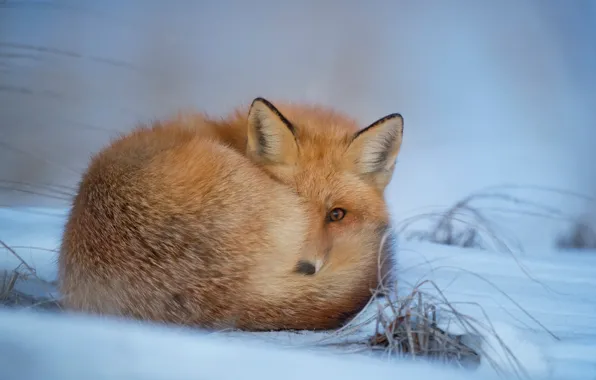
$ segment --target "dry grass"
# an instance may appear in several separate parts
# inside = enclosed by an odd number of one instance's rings
[[[491,187],[473,193],[463,198],[445,210],[420,214],[404,220],[397,225],[398,234],[408,240],[426,241],[438,244],[504,252],[523,251],[521,244],[511,233],[504,232],[490,216],[491,212],[495,213],[549,219],[570,220],[568,216],[560,210],[525,198],[508,194],[512,190],[533,190],[552,193],[593,202],[592,198],[565,190],[532,186],[503,185]]]
[[[557,249],[569,249],[580,250],[589,249],[591,250],[596,249],[596,225],[588,220],[581,218],[570,225],[570,228],[559,236],[556,242]]]
[[[18,259],[20,263],[16,268],[11,271],[4,270],[0,272],[0,305],[6,307],[33,308],[47,310],[61,310],[60,302],[49,294],[42,296],[36,296],[19,291],[16,286],[19,281],[33,281],[47,289],[51,289],[51,284],[37,276],[35,269],[25,262],[19,254],[11,247],[7,245],[4,241],[0,240],[0,246]]]
[[[61,309],[59,302],[51,296],[36,296],[19,291],[16,287],[17,281],[27,281],[31,279],[31,276],[20,272],[18,268],[11,271],[4,270],[0,272],[0,305],[6,307],[30,308],[42,310],[49,310],[56,311]]]
[[[388,360],[398,359],[405,360],[423,360],[467,370],[477,370],[482,362],[491,367],[497,375],[503,378],[529,379],[530,377],[524,366],[500,336],[480,304],[472,303],[464,303],[478,307],[483,318],[479,319],[458,311],[455,303],[449,301],[438,286],[433,281],[420,281],[406,296],[399,296],[397,289],[387,293],[388,297],[373,299],[366,309],[377,311],[367,318],[356,318],[350,323],[326,337],[313,343],[316,347],[333,347],[348,353],[363,353],[369,355],[378,355]],[[559,340],[518,304],[513,302],[542,328],[556,339]],[[367,331],[371,324],[375,326],[374,333],[363,336],[362,331]],[[422,290],[428,286],[432,290]]]
[[[480,339],[481,335],[477,333],[453,334],[439,327],[439,315],[444,315],[446,310],[462,324],[466,323],[465,317],[451,307],[447,310],[444,306],[450,306],[448,302],[439,302],[428,294],[419,289],[426,283],[421,283],[409,294],[404,297],[397,297],[394,301],[376,302],[377,309],[374,334],[366,344],[371,350],[380,350],[387,355],[394,355],[413,358],[419,357],[446,364],[452,364],[467,368],[476,368],[480,365],[481,355]]]
[[[0,303],[4,304],[6,302],[12,297],[17,279],[19,278],[19,273],[16,269],[11,271],[3,270],[0,276]]]
[[[51,297],[38,296],[34,296],[20,291],[15,288],[16,283],[20,280],[25,281],[28,279],[16,270],[6,271],[0,272],[0,305],[6,307],[31,308],[35,309],[57,311],[62,309],[58,301]]]
[[[495,330],[486,314],[482,311],[485,321],[481,321],[458,311],[454,304],[449,302],[433,281],[422,281],[406,296],[397,296],[397,289],[391,293],[392,297],[371,300],[368,308],[376,309],[375,314],[363,320],[358,318],[325,338],[315,343],[316,346],[336,347],[349,352],[365,353],[382,356],[387,359],[396,359],[424,360],[470,370],[478,369],[482,360],[492,367],[496,373],[506,378],[527,378],[528,375],[523,366]],[[372,323],[375,325],[374,333],[363,338],[361,331]],[[421,290],[426,285],[431,286],[440,296]],[[448,331],[454,327],[463,333],[457,334]],[[500,357],[494,352],[503,352],[505,357]],[[497,342],[497,348],[490,342]]]
[[[49,199],[53,199],[65,202],[71,201],[74,196],[75,189],[67,186],[42,183],[35,184],[22,181],[6,180],[0,179],[0,191],[33,195]]]

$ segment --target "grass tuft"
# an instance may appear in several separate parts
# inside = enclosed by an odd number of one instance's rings
[[[19,277],[19,273],[16,269],[11,271],[3,270],[0,274],[0,303],[3,304],[12,296],[16,282]]]
[[[571,224],[569,229],[558,236],[556,243],[556,247],[560,249],[571,249],[575,250],[596,249],[596,225],[583,217]]]
[[[0,240],[0,247],[6,250],[18,259],[20,263],[16,268],[11,271],[3,270],[0,274],[0,305],[7,307],[32,308],[47,310],[57,310],[61,309],[60,303],[50,294],[39,296],[35,296],[18,290],[16,285],[20,282],[29,281],[34,281],[48,289],[52,288],[52,284],[38,277],[35,269],[28,264],[13,248],[7,245],[4,241]]]
[[[485,200],[504,203],[521,204],[538,208],[540,205],[502,193],[485,193],[481,192],[472,194],[459,201],[443,212],[420,215],[402,222],[399,232],[405,235],[406,239],[426,241],[438,244],[487,250],[492,246],[498,250],[510,252],[516,249],[521,249],[521,245],[511,237],[506,237],[504,233],[498,229],[494,222],[487,216],[486,211],[478,203]],[[425,219],[431,223],[430,227],[423,230],[415,229],[409,231],[415,222]],[[541,212],[545,215],[552,215],[558,212],[543,206]],[[512,212],[514,210],[502,209]]]
[[[504,185],[491,187],[473,193],[463,198],[444,210],[420,214],[404,220],[397,225],[397,232],[407,240],[413,240],[426,241],[438,244],[487,250],[493,250],[510,253],[516,251],[523,251],[523,247],[513,235],[505,233],[489,216],[490,212],[502,214],[515,215],[569,221],[570,217],[557,209],[526,198],[515,196],[508,193],[509,190],[531,189],[554,193],[583,200],[593,201],[591,198],[564,190],[529,186],[520,186]]]
[[[372,350],[380,350],[385,354],[408,358],[422,358],[437,362],[473,369],[480,365],[481,353],[479,342],[480,336],[473,334],[453,334],[439,327],[439,315],[444,316],[447,310],[432,297],[420,290],[422,283],[409,294],[383,304],[377,302],[376,325],[375,332],[366,345]],[[450,313],[465,323],[464,316],[458,313]]]

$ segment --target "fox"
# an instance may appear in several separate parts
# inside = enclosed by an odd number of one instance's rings
[[[258,96],[247,109],[241,106],[223,118],[187,113],[141,125],[115,139],[91,158],[78,186],[65,225],[58,257],[59,285],[63,306],[71,311],[215,329],[231,328],[252,331],[300,330],[327,330],[343,326],[364,309],[379,288],[389,286],[394,277],[393,235],[384,191],[392,178],[403,135],[403,117],[398,112],[383,117],[363,128],[352,118],[329,107],[308,104],[274,103]]]

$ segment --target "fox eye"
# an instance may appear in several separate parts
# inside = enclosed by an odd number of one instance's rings
[[[336,222],[342,220],[345,216],[346,212],[344,209],[340,208],[334,208],[329,212],[328,216],[328,220],[331,222]]]
[[[295,272],[306,275],[314,275],[316,271],[315,265],[307,261],[299,261],[295,269]]]

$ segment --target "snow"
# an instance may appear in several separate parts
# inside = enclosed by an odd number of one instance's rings
[[[447,368],[439,368],[411,362],[389,363],[353,355],[333,356],[319,352],[282,348],[246,338],[231,340],[194,332],[146,326],[110,320],[97,321],[78,317],[67,318],[50,315],[38,315],[30,313],[1,311],[0,316],[0,378],[25,380],[40,379],[52,380],[75,379],[103,380],[122,379],[130,380],[243,379],[275,380],[280,379],[334,379],[393,378],[397,373],[401,376],[421,376],[448,380],[471,379],[467,374]]]

